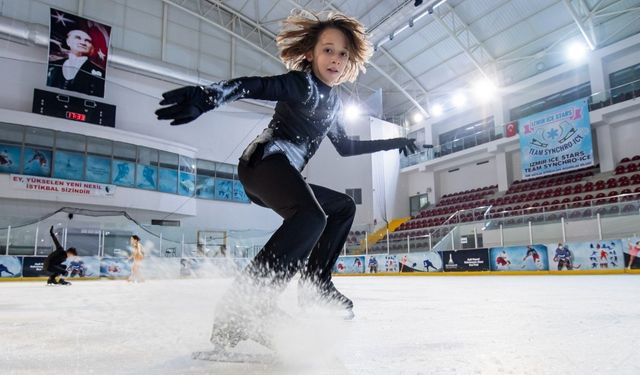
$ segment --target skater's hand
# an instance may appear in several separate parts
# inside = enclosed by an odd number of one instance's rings
[[[418,148],[417,147],[414,139],[404,138],[397,138],[393,140],[395,148],[399,149],[399,152],[407,156],[416,152]]]
[[[158,104],[163,105],[170,105],[159,109],[154,112],[159,120],[173,120],[169,125],[181,125],[193,121],[203,113],[216,108],[222,93],[214,88],[202,86],[187,86],[163,93],[163,100]]]

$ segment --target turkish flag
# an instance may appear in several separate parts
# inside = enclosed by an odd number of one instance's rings
[[[515,136],[518,132],[518,128],[517,121],[513,121],[506,124],[505,129],[506,137],[510,137]]]

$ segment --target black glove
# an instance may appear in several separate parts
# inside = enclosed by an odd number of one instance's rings
[[[394,147],[392,148],[395,148],[399,149],[399,152],[404,154],[404,156],[407,156],[416,152],[417,152],[418,149],[415,143],[415,139],[403,138],[396,138],[392,140],[393,142]]]
[[[171,106],[158,109],[155,113],[159,120],[173,120],[169,125],[181,125],[193,121],[203,113],[216,108],[219,104],[219,100],[222,93],[218,90],[211,87],[199,86],[187,86],[163,93],[163,100],[158,104]]]

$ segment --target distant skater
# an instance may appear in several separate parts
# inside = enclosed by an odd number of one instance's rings
[[[131,273],[128,279],[129,282],[144,282],[144,279],[141,275],[141,264],[144,257],[144,253],[142,247],[140,243],[140,238],[136,235],[132,235],[130,238],[131,250],[131,254],[128,259],[128,260],[132,261]]]
[[[66,268],[63,264],[69,256],[77,256],[77,252],[74,247],[70,247],[65,251],[59,242],[53,230],[54,226],[50,226],[50,234],[55,246],[55,250],[47,256],[44,262],[44,271],[51,273],[47,281],[47,285],[68,285],[72,284],[64,280],[61,276],[66,276],[67,272]]]
[[[627,269],[631,269],[631,267],[635,259],[638,255],[639,252],[640,254],[640,241],[637,241],[635,245],[629,244],[629,251],[630,257]]]

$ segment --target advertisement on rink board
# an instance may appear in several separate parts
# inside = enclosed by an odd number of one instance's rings
[[[72,257],[67,259],[64,264],[67,268],[68,273],[67,277],[71,278],[98,277],[100,276],[100,257],[94,256],[81,256],[77,257]]]
[[[14,278],[22,276],[22,257],[14,256],[0,256],[0,278]]]
[[[40,277],[47,276],[50,274],[44,270],[44,263],[45,257],[24,257],[23,260],[23,273],[22,271],[24,277]]]
[[[489,248],[490,265],[491,271],[545,271],[549,270],[548,264],[547,246],[537,244],[535,245],[501,247]]]
[[[364,266],[365,256],[346,256],[344,257],[339,257],[335,265],[334,266],[333,273],[341,274],[345,273],[347,274],[360,273],[364,273]]]
[[[625,260],[622,242],[621,240],[605,240],[603,241],[581,242],[555,243],[548,244],[550,264],[550,270],[566,271],[567,270],[600,270],[623,269]]]
[[[101,259],[100,264],[100,276],[105,277],[122,277],[129,276],[131,272],[130,265],[126,258],[112,257],[106,257]]]
[[[445,272],[468,272],[470,271],[475,272],[490,271],[490,264],[489,260],[488,249],[483,249],[464,250],[456,251],[443,251],[442,256]]]
[[[633,237],[627,239],[623,241],[626,245],[623,250],[624,252],[624,266],[629,269],[640,269],[640,237]]]
[[[438,252],[423,252],[419,253],[412,253],[399,255],[399,272],[438,272],[442,271],[442,264],[443,264],[441,256]]]

